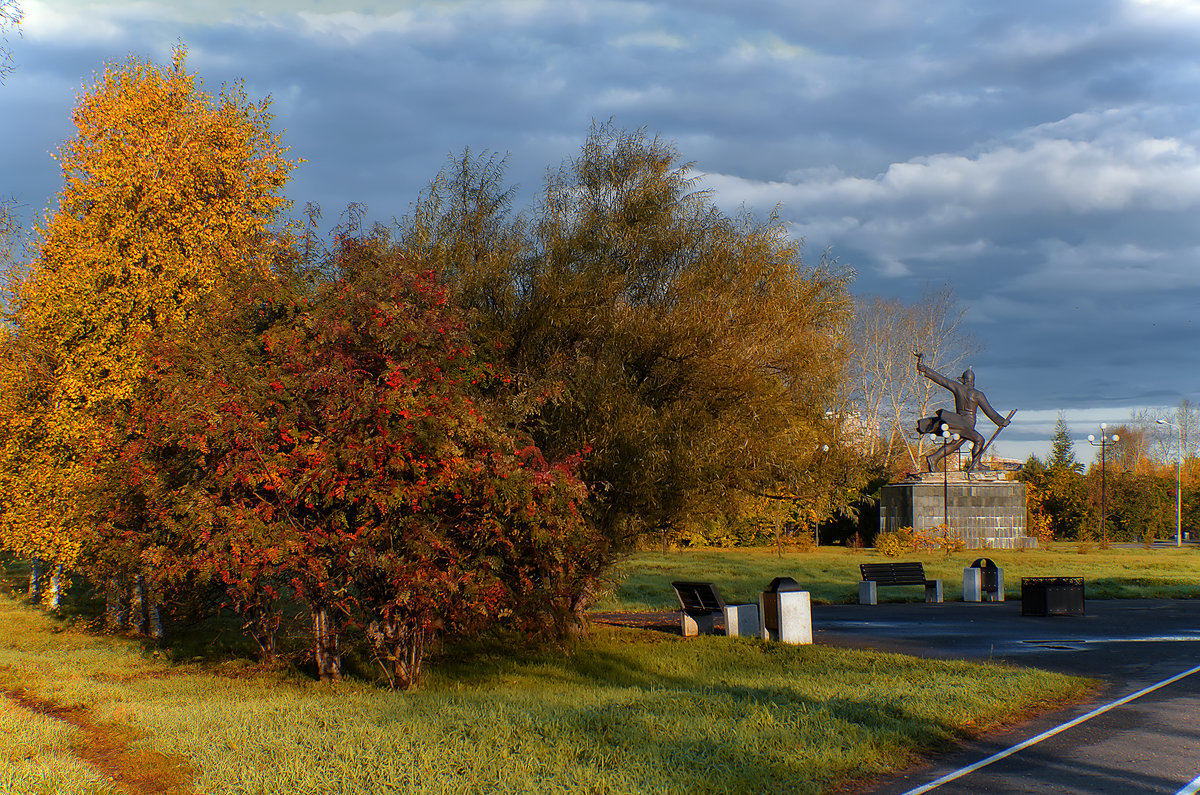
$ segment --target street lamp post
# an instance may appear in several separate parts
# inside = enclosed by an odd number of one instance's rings
[[[950,525],[948,510],[948,458],[946,452],[946,448],[951,441],[957,441],[962,437],[957,433],[951,433],[948,425],[943,423],[941,426],[941,436],[943,448],[942,458],[943,474],[944,522],[947,532],[949,531]]]
[[[1101,543],[1107,547],[1107,537],[1105,531],[1106,505],[1106,476],[1105,453],[1107,443],[1119,441],[1119,435],[1106,433],[1107,423],[1101,423],[1099,427],[1101,432],[1098,443],[1095,435],[1089,434],[1087,440],[1091,445],[1100,447],[1101,459],[1101,504],[1100,529]]]
[[[818,452],[822,453],[822,469],[826,468],[828,465],[828,453],[831,447],[827,444],[823,444],[817,448]],[[814,521],[814,546],[819,552],[819,521]],[[826,412],[827,416],[829,416],[829,412]]]
[[[1177,488],[1176,489],[1176,537],[1177,547],[1182,547],[1181,518],[1181,462],[1183,450],[1183,430],[1182,426],[1159,418],[1156,423],[1170,427],[1178,431],[1178,447],[1176,459]]]

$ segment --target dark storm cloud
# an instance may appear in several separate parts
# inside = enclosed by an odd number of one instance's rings
[[[243,78],[251,99],[271,95],[278,128],[303,164],[288,191],[295,202],[320,201],[331,224],[348,202],[364,202],[379,221],[402,214],[448,158],[466,148],[509,154],[509,175],[524,203],[535,200],[546,169],[575,154],[592,120],[608,120],[674,141],[722,207],[781,212],[813,258],[827,248],[858,273],[855,291],[916,298],[927,284],[951,282],[984,349],[974,364],[994,403],[1023,410],[1006,436],[1009,453],[1048,437],[1058,407],[1087,422],[1126,419],[1130,407],[1168,404],[1200,393],[1200,377],[1184,367],[1197,339],[1192,315],[1200,293],[1200,224],[1199,14],[1186,2],[934,3],[893,0],[849,7],[843,0],[731,3],[722,0],[415,2],[313,2],[197,0],[188,4],[26,0],[25,33],[13,43],[18,69],[0,89],[0,192],[39,210],[58,188],[58,168],[48,156],[68,134],[76,90],[107,62],[134,53],[163,63],[179,40],[210,91]]]

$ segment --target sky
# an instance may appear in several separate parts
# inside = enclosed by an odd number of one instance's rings
[[[1128,420],[1134,410],[1173,406],[1199,395],[1200,287],[1200,0],[1079,0],[985,3],[974,0],[740,0],[293,0],[108,0],[19,0],[26,19],[8,42],[16,68],[0,86],[0,196],[15,200],[29,219],[49,207],[62,180],[51,154],[72,134],[71,109],[106,64],[134,55],[166,64],[180,42],[208,92],[242,80],[251,100],[270,96],[275,128],[302,164],[287,192],[297,208],[316,201],[332,223],[350,201],[366,204],[371,221],[399,218],[451,157],[466,150],[505,155],[520,204],[535,201],[547,170],[578,153],[592,123],[608,121],[672,141],[724,211],[777,212],[812,263],[826,251],[855,272],[853,293],[917,301],[925,289],[950,284],[981,350],[970,359],[980,387],[999,411],[1019,410],[991,448],[1004,457],[1045,456],[1059,411],[1069,423],[1080,460],[1092,459],[1085,435]]]

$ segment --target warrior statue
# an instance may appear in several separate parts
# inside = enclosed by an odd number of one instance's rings
[[[976,408],[981,409],[991,421],[997,425],[997,431],[1009,425],[1013,412],[1006,418],[1001,416],[989,403],[984,393],[974,387],[974,372],[969,368],[956,380],[950,379],[921,363],[922,352],[914,350],[917,361],[917,370],[923,375],[953,393],[955,402],[954,411],[939,409],[934,416],[918,420],[917,427],[918,433],[940,435],[944,424],[949,432],[958,434],[960,438],[948,444],[944,444],[925,458],[928,471],[932,472],[942,459],[955,452],[968,440],[972,442],[972,456],[967,471],[974,471],[987,446],[981,434],[975,430]]]

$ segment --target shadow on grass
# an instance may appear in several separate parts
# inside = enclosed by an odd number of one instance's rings
[[[616,765],[639,786],[694,792],[821,792],[834,782],[868,777],[972,736],[926,706],[923,714],[907,708],[901,691],[885,698],[853,695],[878,665],[886,665],[893,655],[857,654],[841,672],[845,686],[829,680],[819,690],[831,691],[829,698],[805,694],[804,681],[830,677],[846,654],[833,651],[812,653],[757,641],[716,644],[677,640],[651,642],[649,652],[638,641],[653,633],[635,633],[622,640],[619,633],[566,657],[537,652],[503,656],[476,652],[445,662],[441,675],[502,700],[523,691],[588,693],[588,697],[555,702],[550,715],[539,715],[558,739],[571,738],[579,762],[605,771]],[[968,667],[956,674],[964,679]]]
[[[819,792],[840,781],[872,776],[969,735],[958,725],[983,712],[995,720],[997,707],[976,700],[968,709],[950,712],[942,704],[957,698],[951,682],[970,695],[977,684],[1006,680],[1008,675],[968,665],[808,646],[799,648],[747,639],[710,638],[686,639],[659,632],[597,627],[591,637],[563,646],[525,641],[502,634],[440,647],[429,660],[430,676],[421,694],[363,694],[359,688],[304,691],[326,706],[368,725],[361,737],[418,736],[430,756],[427,769],[469,790],[496,791],[506,781],[519,780],[522,791],[536,791],[536,785],[586,780],[573,791],[716,792]],[[221,628],[211,623],[195,629],[212,655]],[[345,747],[305,763],[336,765]],[[465,745],[445,742],[457,736],[473,738]],[[382,713],[360,717],[365,704]],[[1024,697],[1015,710],[1028,709],[1030,696]]]

